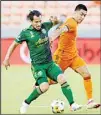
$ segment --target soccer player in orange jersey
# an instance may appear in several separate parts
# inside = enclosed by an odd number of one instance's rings
[[[87,108],[97,108],[101,106],[100,104],[94,102],[93,98],[92,97],[92,86],[91,75],[88,70],[87,67],[87,66],[84,60],[79,56],[76,44],[77,28],[78,24],[79,24],[83,21],[87,14],[87,7],[85,5],[81,4],[80,4],[78,5],[77,5],[75,9],[74,14],[72,17],[67,19],[64,23],[55,30],[51,32],[50,38],[53,40],[58,37],[59,37],[58,47],[53,56],[54,61],[60,66],[63,71],[64,71],[69,67],[71,68],[78,73],[83,77],[84,84],[84,88],[85,88],[88,101],[87,106]]]

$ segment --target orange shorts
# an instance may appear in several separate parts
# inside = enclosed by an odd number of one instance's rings
[[[61,57],[60,59],[58,55],[54,55],[53,58],[53,59],[60,67],[64,72],[68,67],[69,67],[73,69],[74,70],[75,70],[80,67],[86,65],[85,61],[79,56],[77,56],[71,59],[67,60],[63,60],[63,57],[61,60]]]

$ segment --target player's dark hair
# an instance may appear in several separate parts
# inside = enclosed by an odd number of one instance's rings
[[[30,12],[27,16],[27,20],[33,21],[33,16],[35,16],[39,17],[41,14],[39,11],[35,10],[31,11]]]
[[[82,4],[78,4],[75,9],[75,11],[83,9],[83,10],[87,11],[87,7],[86,6]]]

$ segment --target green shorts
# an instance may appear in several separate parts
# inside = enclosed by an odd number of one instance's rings
[[[48,77],[53,80],[56,81],[57,81],[57,77],[58,75],[63,73],[61,69],[55,62],[51,61],[51,62],[43,64],[32,65],[31,68],[33,75],[33,76],[38,84],[41,82],[41,83],[44,82],[48,82],[47,76]]]

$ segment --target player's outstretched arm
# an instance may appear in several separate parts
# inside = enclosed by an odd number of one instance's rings
[[[54,27],[53,30],[50,30],[49,34],[48,34],[50,39],[53,41],[58,37],[59,37],[62,32],[67,32],[68,31],[68,27],[66,26],[60,28],[58,27],[59,28]]]
[[[4,67],[5,65],[6,71],[9,65],[10,66],[9,60],[11,55],[16,47],[17,47],[19,43],[18,43],[14,41],[10,46],[11,47],[9,47],[4,60],[3,63]]]

